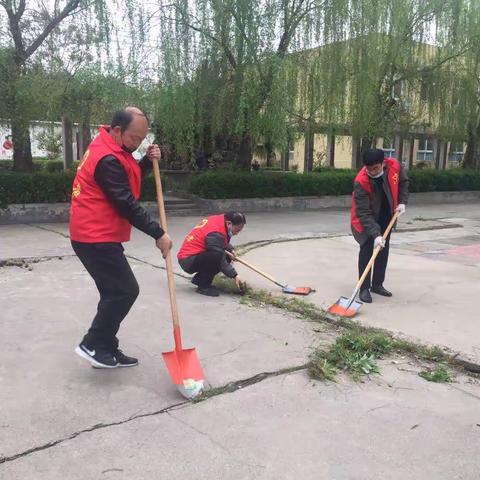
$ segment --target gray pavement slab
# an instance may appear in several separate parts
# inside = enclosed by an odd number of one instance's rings
[[[98,296],[92,281],[72,253],[66,224],[0,226],[0,258],[53,257],[31,265],[33,270],[14,267],[0,267],[0,323],[3,341],[0,356],[0,458],[20,455],[17,459],[0,464],[0,480],[53,479],[144,478],[305,479],[478,479],[479,384],[462,378],[452,385],[431,385],[418,377],[415,366],[383,362],[382,374],[361,385],[344,379],[336,384],[312,384],[303,373],[281,375],[230,394],[219,395],[199,404],[186,404],[171,384],[160,353],[173,345],[163,260],[149,238],[136,231],[126,249],[142,292],[118,335],[127,353],[140,357],[140,367],[105,372],[92,369],[72,352],[93,317]],[[394,233],[386,285],[396,294],[392,299],[374,297],[374,304],[363,306],[357,320],[433,343],[447,345],[480,361],[479,330],[474,300],[478,297],[480,213],[477,204],[412,206],[401,222],[416,231]],[[195,294],[188,280],[177,277],[177,289],[185,346],[196,346],[210,386],[217,387],[268,371],[304,364],[314,344],[331,342],[335,334],[324,327],[269,308],[256,309],[238,303],[238,297],[225,295],[215,300]],[[348,212],[343,209],[313,212],[277,212],[247,215],[248,225],[234,243],[300,238],[333,234],[335,238],[282,242],[254,249],[244,257],[285,282],[318,288],[308,300],[324,306],[351,292],[355,283],[358,248],[349,234]],[[169,217],[169,229],[177,248],[198,217]],[[280,291],[239,265],[239,271],[253,286]],[[45,448],[21,455],[28,449]]]
[[[427,383],[414,373],[403,371],[391,364],[384,364],[382,376],[363,384],[342,380],[338,383],[312,383],[302,372],[269,379],[234,393],[221,395],[204,402],[85,433],[46,450],[36,452],[0,466],[0,478],[11,480],[37,479],[60,480],[111,478],[122,480],[179,479],[270,480],[303,478],[309,480],[324,478],[339,480],[368,480],[380,478],[388,480],[454,480],[477,480],[480,466],[478,447],[480,433],[478,408],[479,400],[460,384],[450,385]]]
[[[63,437],[96,424],[123,420],[131,416],[162,409],[183,400],[169,378],[160,353],[174,348],[165,271],[132,261],[132,266],[140,285],[141,292],[137,302],[122,325],[119,336],[121,344],[127,353],[140,358],[140,367],[107,371],[93,369],[73,352],[88,327],[95,312],[98,298],[93,282],[75,257],[62,260],[52,260],[35,264],[32,271],[14,267],[0,268],[2,347],[0,354],[0,403],[1,407],[0,456],[8,456]],[[218,299],[199,296],[187,280],[179,279],[177,291],[184,347],[196,347],[208,384],[215,387],[258,374],[305,363],[316,335],[307,322],[267,309],[262,310],[261,315],[255,310],[239,304],[237,298],[224,295]]]
[[[373,304],[364,304],[355,319],[364,324],[379,327],[417,339],[424,343],[442,345],[465,354],[470,358],[480,363],[480,326],[476,299],[479,293],[480,267],[480,258],[459,255],[453,262],[454,255],[448,254],[450,245],[455,243],[455,235],[466,234],[461,229],[417,233],[395,233],[392,242],[385,286],[395,294],[391,299],[373,295]],[[326,309],[342,295],[348,297],[352,294],[357,278],[358,246],[351,237],[330,238],[270,244],[250,251],[244,257],[248,262],[269,273],[280,282],[298,286],[310,286],[318,290],[306,299]],[[238,270],[251,286],[281,294],[279,288],[239,264]],[[409,249],[409,245],[417,238],[416,248],[420,246],[429,238],[430,242],[444,235],[448,237],[450,243],[443,244],[443,250]],[[480,237],[475,245],[480,246]]]

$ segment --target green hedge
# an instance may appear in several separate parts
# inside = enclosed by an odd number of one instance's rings
[[[0,208],[4,208],[10,204],[16,203],[20,204],[31,203],[46,203],[69,202],[71,197],[72,186],[75,172],[54,172],[53,173],[41,172],[30,174],[11,172],[0,172]],[[155,190],[154,176],[150,175],[142,181],[142,193],[141,200],[146,201],[154,201],[156,197]],[[164,178],[162,179],[162,185],[166,190]]]
[[[355,176],[354,171],[340,173],[332,172],[306,174],[280,173],[271,174],[258,172],[253,173],[231,172],[216,172],[199,175],[193,178],[190,183],[190,192],[204,198],[253,198],[294,196],[339,195],[350,193],[352,189],[352,183]]]
[[[40,173],[27,174],[10,172],[8,173],[0,173],[0,207],[4,207],[12,203],[45,203],[68,202],[70,198],[74,176],[74,172],[50,173],[38,172]]]
[[[189,185],[189,191],[201,197],[214,199],[225,198],[242,198],[296,196],[343,195],[351,194],[355,172],[346,170],[334,170],[317,173],[302,174],[288,173],[264,173],[258,172],[250,173],[221,171],[202,174],[193,176]],[[50,173],[44,172],[25,174],[10,172],[0,172],[0,209],[12,203],[52,203],[69,201],[74,176],[73,172]],[[409,172],[411,192],[449,191],[467,191],[480,190],[480,172],[464,170],[437,171],[430,170],[413,170]],[[155,201],[155,183],[151,175],[143,180],[141,201]],[[166,186],[162,179],[165,191]]]
[[[214,172],[196,176],[190,181],[190,192],[204,198],[216,199],[223,198],[256,198],[294,196],[347,195],[351,193],[353,183],[356,173],[352,170],[339,170],[337,171],[325,171],[320,173],[298,174],[285,173],[272,175],[266,173]],[[446,171],[424,170],[413,170],[409,172],[410,192],[458,191],[480,190],[480,171],[458,170]]]

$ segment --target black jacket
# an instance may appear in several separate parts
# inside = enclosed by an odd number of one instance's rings
[[[383,233],[378,222],[381,210],[382,200],[386,195],[390,208],[391,213],[393,216],[393,203],[392,195],[388,181],[388,168],[386,165],[383,176],[383,190],[385,194],[379,189],[374,179],[368,178],[372,186],[373,198],[370,202],[370,197],[367,191],[362,187],[360,183],[356,182],[354,186],[354,194],[357,217],[365,230],[361,233],[357,232],[353,227],[352,232],[355,239],[362,245],[370,238],[375,238]],[[398,198],[398,204],[407,204],[408,200],[408,191],[409,181],[406,173],[402,165],[400,171]]]
[[[156,239],[160,238],[164,233],[158,222],[154,221],[151,217],[133,196],[128,179],[127,173],[117,158],[112,155],[108,155],[100,160],[96,167],[94,176],[95,180],[107,197],[112,203],[120,215],[125,218],[136,228]],[[139,163],[142,173],[142,179],[152,168],[152,164],[145,155]]]

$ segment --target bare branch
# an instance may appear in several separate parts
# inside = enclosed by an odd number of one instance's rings
[[[61,12],[49,22],[43,31],[32,43],[25,51],[25,59],[29,58],[40,46],[53,29],[60,24],[60,22],[76,10],[79,5],[80,0],[70,0],[65,6]]]

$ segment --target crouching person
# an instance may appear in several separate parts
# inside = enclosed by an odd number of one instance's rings
[[[215,275],[221,272],[230,278],[234,279],[238,289],[242,290],[242,281],[231,263],[230,257],[225,253],[225,249],[235,255],[235,251],[230,243],[232,236],[237,235],[243,228],[246,223],[245,215],[237,212],[228,212],[224,214],[214,215],[204,219],[187,234],[177,255],[180,266],[186,273],[195,274],[191,281],[198,287],[196,291],[201,294],[214,297],[219,295],[218,289],[211,284]]]

